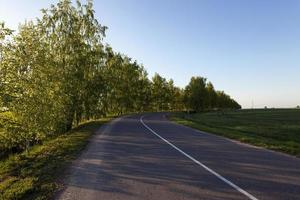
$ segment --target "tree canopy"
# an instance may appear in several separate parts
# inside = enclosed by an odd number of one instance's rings
[[[219,109],[236,109],[241,108],[239,104],[222,91],[216,91],[211,83],[202,77],[192,77],[190,82],[184,89],[174,86],[173,80],[168,80],[157,73],[150,79],[143,65],[123,54],[114,51],[110,46],[103,43],[107,27],[99,23],[94,14],[92,0],[82,5],[79,0],[74,6],[70,0],[60,0],[58,4],[52,5],[47,9],[42,9],[42,16],[36,20],[23,23],[17,32],[13,32],[2,23],[0,25],[0,152],[4,152],[27,148],[32,144],[41,142],[49,136],[66,132],[79,123],[83,121],[107,115],[114,115],[150,111],[174,111],[193,110],[198,112],[206,110]]]

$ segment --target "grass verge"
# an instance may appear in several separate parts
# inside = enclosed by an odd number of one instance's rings
[[[41,200],[44,199],[50,199],[53,195],[55,191],[59,189],[61,185],[58,182],[58,177],[60,177],[63,171],[72,160],[74,160],[87,144],[90,137],[98,128],[110,119],[103,119],[101,120],[94,121],[83,124],[69,132],[52,139],[50,139],[41,145],[36,145],[31,149],[29,151],[14,155],[4,160],[0,161],[0,200],[35,199]]]
[[[175,113],[171,115],[170,119],[175,122],[187,126],[200,130],[219,135],[250,144],[286,153],[300,157],[300,109],[255,109],[253,110],[225,111],[221,112],[214,112],[190,114],[180,113]]]

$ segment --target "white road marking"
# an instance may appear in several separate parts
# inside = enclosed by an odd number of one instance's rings
[[[199,165],[209,172],[216,176],[218,178],[232,187],[247,197],[252,200],[258,200],[258,199],[249,193],[233,183],[222,176],[199,161],[194,158],[180,149],[170,142],[161,136],[152,129],[146,124],[144,123],[143,118],[145,116],[141,116],[140,121],[143,125],[146,128],[150,131],[155,135],[168,144],[185,156]]]

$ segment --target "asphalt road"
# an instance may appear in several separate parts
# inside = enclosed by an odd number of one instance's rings
[[[73,164],[65,181],[66,188],[58,195],[58,199],[98,200],[127,200],[138,199],[145,200],[149,199],[158,200],[196,199],[211,200],[231,200],[248,199],[271,200],[300,199],[300,159],[280,153],[253,147],[172,123],[165,118],[163,113],[138,115],[119,118],[99,130],[92,139],[87,149]]]

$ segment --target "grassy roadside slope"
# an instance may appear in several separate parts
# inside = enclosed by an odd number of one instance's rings
[[[100,126],[110,120],[108,119],[101,119],[103,120],[94,121],[83,124],[69,132],[47,141],[40,145],[35,146],[27,152],[11,156],[7,159],[0,161],[0,200],[21,199],[47,199],[51,198],[53,194],[60,186],[57,181],[68,164],[77,157],[80,152],[86,145],[90,137]]]
[[[254,110],[242,110],[236,111],[214,112],[190,114],[178,113],[172,115],[171,120],[180,124],[204,131],[241,141],[242,142],[251,144],[286,153],[300,157],[300,109],[270,109],[266,110],[262,109],[256,109]]]

